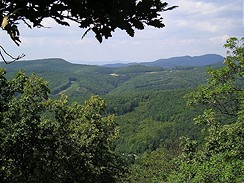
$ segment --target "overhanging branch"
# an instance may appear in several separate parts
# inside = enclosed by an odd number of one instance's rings
[[[9,64],[14,62],[24,57],[25,55],[26,54],[22,54],[16,57],[14,57],[7,52],[3,47],[3,46],[0,45],[0,55],[2,59],[5,63],[5,64]],[[2,52],[3,50],[4,54],[5,54],[12,59],[11,61],[7,61],[4,56]]]

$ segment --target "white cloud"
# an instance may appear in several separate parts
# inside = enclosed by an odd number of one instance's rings
[[[202,18],[200,19],[207,17],[216,16],[214,17],[222,16],[231,11],[238,11],[243,7],[239,7],[242,2],[242,0],[228,1],[230,0],[214,1],[210,1],[188,0],[184,0],[176,1],[173,0],[174,3],[179,6],[179,12],[182,14],[192,16],[192,15]]]
[[[229,37],[232,37],[229,35],[220,35],[222,36],[210,37],[209,40],[210,42],[215,43],[223,43],[224,44]]]
[[[183,0],[181,0],[179,5],[180,7],[182,6],[185,11],[190,15],[196,14],[200,16],[201,15],[207,15],[212,14],[218,12],[219,9],[218,8],[214,3],[210,3],[201,1]]]
[[[178,20],[177,22],[176,20],[176,25],[180,27],[185,27],[189,25],[189,24],[190,23],[185,20]]]
[[[220,27],[216,25],[212,24],[214,23],[206,22],[198,22],[200,23],[196,23],[196,28],[200,31],[215,32],[219,31]]]

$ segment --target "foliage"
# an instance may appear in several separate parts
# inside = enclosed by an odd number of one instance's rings
[[[194,140],[193,142],[188,139],[183,143],[183,152],[177,161],[178,166],[176,171],[171,174],[168,178],[170,182],[240,182],[244,181],[243,173],[244,173],[243,153],[244,145],[244,127],[243,118],[235,123],[227,125],[222,125],[215,119],[214,112],[210,110],[205,112],[201,117],[202,119],[197,118],[202,122],[206,122],[208,134],[203,145],[202,149],[197,149]]]
[[[131,173],[129,178],[130,182],[137,182],[152,183],[156,183],[165,181],[168,173],[172,166],[170,162],[173,156],[168,152],[165,149],[159,148],[158,149],[152,152],[146,152],[139,157],[136,158],[135,163],[130,168]]]
[[[202,115],[195,119],[196,122],[206,125],[205,130],[207,133],[204,144],[198,148],[196,142],[185,138],[184,137],[183,152],[176,162],[178,165],[176,169],[168,178],[169,182],[244,182],[244,156],[243,152],[244,146],[244,96],[244,39],[230,38],[224,46],[229,49],[227,53],[228,55],[225,61],[225,67],[220,69],[215,70],[211,69],[209,73],[211,77],[204,86],[199,87],[198,91],[192,93],[188,95],[189,99],[189,104],[195,104],[199,103],[208,105],[211,109],[206,109]],[[228,121],[228,116],[233,116],[230,124],[224,124],[222,123]]]
[[[1,68],[0,77],[0,95],[1,99],[0,116],[0,181],[3,182],[114,182],[120,178],[124,170],[122,161],[114,152],[114,139],[117,138],[118,130],[112,115],[104,116],[105,103],[101,98],[94,96],[87,100],[84,105],[79,105],[75,103],[68,105],[67,97],[63,96],[58,100],[47,99],[49,91],[46,81],[33,75],[29,77],[21,70],[14,79],[8,80],[4,77],[5,71]]]
[[[161,12],[171,10],[175,8],[175,6],[168,6],[168,3],[157,0],[143,0],[139,1],[135,0],[100,0],[99,2],[94,0],[84,0],[76,1],[78,0],[65,1],[55,0],[33,1],[20,0],[16,1],[5,0],[0,2],[0,11],[1,15],[0,17],[1,27],[8,32],[14,42],[19,45],[19,31],[17,25],[20,20],[21,20],[30,27],[43,27],[42,22],[44,18],[53,18],[57,23],[68,27],[70,21],[76,22],[80,28],[85,28],[88,30],[84,33],[83,38],[89,30],[94,32],[98,41],[102,42],[103,38],[111,37],[113,32],[118,28],[127,32],[129,36],[134,36],[135,29],[143,30],[146,25],[161,28],[165,26],[162,22]]]

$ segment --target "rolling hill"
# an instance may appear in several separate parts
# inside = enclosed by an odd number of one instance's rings
[[[103,95],[111,93],[116,94],[127,92],[136,92],[173,89],[184,88],[192,88],[197,86],[205,81],[207,76],[205,67],[194,67],[190,66],[178,67],[171,69],[166,69],[158,66],[158,67],[148,64],[151,66],[141,65],[131,65],[117,68],[92,65],[72,64],[62,59],[55,58],[51,59],[45,59],[29,61],[21,61],[8,65],[1,63],[0,67],[4,67],[7,71],[9,77],[21,69],[25,70],[27,74],[34,73],[41,77],[44,77],[49,83],[50,88],[53,95],[64,93],[71,96],[87,97],[91,95]]]

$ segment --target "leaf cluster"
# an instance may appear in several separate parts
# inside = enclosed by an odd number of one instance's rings
[[[18,38],[19,33],[16,24],[20,19],[22,21],[30,27],[43,27],[42,22],[44,18],[52,18],[59,24],[66,26],[70,26],[70,21],[76,22],[80,28],[84,28],[88,30],[83,34],[83,38],[89,31],[93,31],[96,37],[99,42],[112,36],[112,33],[118,28],[127,32],[127,35],[134,36],[135,32],[135,29],[144,29],[145,25],[161,28],[165,26],[160,13],[166,11],[174,9],[177,6],[168,6],[168,3],[157,0],[102,0],[98,1],[94,0],[45,0],[39,1],[27,0],[3,0],[0,4],[0,13],[3,17],[8,16],[9,20],[9,24],[12,28],[8,29],[15,32],[15,37],[14,42],[19,41]]]

